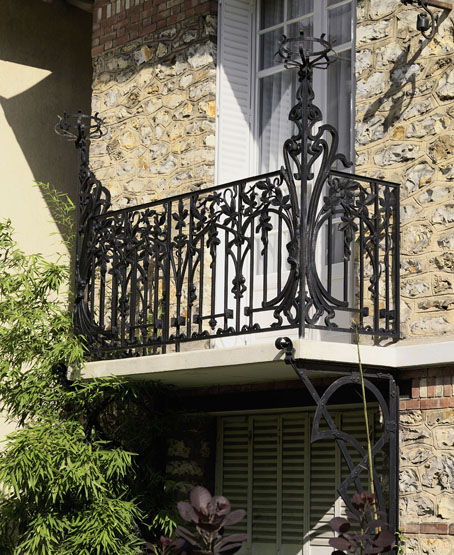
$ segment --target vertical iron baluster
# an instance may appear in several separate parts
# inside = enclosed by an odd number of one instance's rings
[[[393,186],[394,203],[393,226],[393,259],[394,281],[394,332],[397,339],[400,335],[400,222],[399,218],[400,212],[400,198],[398,186]]]
[[[143,246],[144,252],[142,270],[143,293],[141,310],[139,312],[139,319],[141,315],[143,326],[141,332],[141,341],[143,345],[147,345],[149,333],[148,308],[148,299],[149,293],[148,289],[149,285],[148,281],[149,269],[149,255],[147,251],[147,245],[146,242]],[[147,348],[143,349],[143,355],[147,354]]]
[[[250,229],[250,246],[249,281],[249,320],[248,324],[251,328],[253,324],[254,292],[255,265],[255,217],[251,216]]]
[[[105,258],[103,254],[101,254],[102,258],[101,264],[100,279],[100,283],[99,306],[99,324],[101,328],[104,328],[105,318],[104,312],[105,308],[105,291],[106,283],[105,285],[106,273],[106,262]]]
[[[120,343],[122,348],[126,347],[126,325],[127,291],[127,248],[129,236],[128,214],[124,213],[122,218],[123,226],[123,232],[122,259],[120,266],[120,286],[121,290],[120,301]]]
[[[187,288],[187,297],[186,320],[187,318],[186,327],[186,334],[189,339],[191,336],[192,308],[193,301],[192,294],[194,284],[193,282],[194,278],[193,261],[193,251],[194,247],[193,242],[193,235],[195,234],[194,227],[194,220],[193,213],[195,206],[195,195],[191,195],[189,202],[189,225],[187,249],[188,249],[188,265]]]
[[[333,294],[332,293],[332,270],[333,262],[332,241],[333,233],[332,216],[330,215],[328,219],[327,227],[328,226],[327,234],[328,232],[327,243],[327,290],[329,295]]]
[[[245,186],[245,182],[240,182],[236,187],[237,201],[236,199],[237,213],[237,246],[236,281],[236,320],[235,327],[237,332],[239,332],[241,328],[241,302],[242,294],[241,292],[243,275],[242,274],[242,244],[243,240],[242,221],[242,196]]]
[[[389,381],[389,411],[390,417],[389,422],[385,423],[388,427],[389,439],[390,461],[389,476],[389,503],[390,507],[389,514],[389,519],[390,529],[394,531],[398,529],[399,523],[398,495],[399,487],[399,458],[398,454],[399,444],[399,388],[392,376]]]
[[[390,318],[390,303],[389,260],[389,212],[390,192],[387,186],[384,190],[384,234],[385,238],[384,257],[385,279],[385,328],[387,332],[389,330]]]
[[[282,284],[282,236],[283,231],[282,220],[282,214],[284,208],[280,207],[278,217],[278,241],[277,264],[277,292],[278,296],[281,292]]]
[[[350,258],[351,254],[348,258],[344,250],[343,261],[343,301],[348,302],[349,280],[349,268]],[[352,243],[352,251],[353,253],[353,248],[354,246]],[[344,233],[344,242],[345,240],[345,231]]]
[[[167,343],[169,339],[170,313],[170,301],[171,285],[170,281],[172,246],[172,200],[165,203],[166,211],[166,226],[165,257],[165,264],[163,290],[164,309],[162,317],[163,323],[163,353],[166,353],[167,349]]]
[[[159,289],[164,290],[165,285],[162,283],[163,279],[160,270],[162,262],[162,256],[163,252],[158,233],[155,233],[155,243],[152,251],[154,258],[154,278],[153,287],[152,312],[153,326],[152,330],[153,334],[153,340],[157,342],[159,335],[159,329],[162,329],[162,325],[158,322],[161,318],[160,307],[161,300],[159,294]],[[156,221],[159,216],[155,213],[155,226],[157,226]],[[162,338],[162,330],[161,332],[161,340]],[[155,349],[153,353],[157,353]]]
[[[373,265],[375,273],[374,317],[374,331],[378,333],[379,327],[380,306],[379,291],[380,263],[379,260],[379,206],[378,185],[376,181],[373,181],[372,184],[374,199],[374,263]]]
[[[301,65],[298,71],[301,108],[301,120],[300,129],[301,141],[300,170],[298,178],[300,182],[300,227],[297,231],[299,234],[299,257],[300,273],[299,296],[299,336],[304,338],[305,332],[306,308],[306,278],[309,241],[310,236],[307,229],[308,175],[309,177],[308,156],[309,132],[310,115],[307,110],[311,102],[309,91],[312,86],[312,70],[307,60],[301,58],[305,65]]]
[[[137,276],[138,256],[137,247],[139,242],[132,240],[135,238],[131,236],[131,245],[134,245],[134,251],[131,258],[130,281],[130,296],[129,319],[129,324],[130,328],[129,339],[132,345],[136,343],[136,309],[137,295],[138,283]],[[133,221],[131,222],[132,233],[134,233]],[[134,214],[131,215],[131,221],[134,217]]]
[[[203,287],[204,283],[205,257],[205,236],[202,234],[201,241],[199,259],[199,312],[198,333],[201,334],[203,330],[203,303],[204,291]]]
[[[217,246],[214,240],[215,239],[213,236],[213,241],[210,246],[211,264],[211,281],[210,312],[210,325],[212,330],[214,330],[217,324],[216,317],[216,289],[217,261]],[[215,225],[213,221],[213,226]],[[216,237],[217,239],[217,232]]]
[[[118,286],[119,288],[117,270],[118,260],[118,256],[117,243],[114,235],[112,242],[113,253],[112,258],[112,263],[111,267],[112,271],[112,290],[111,313],[111,323],[113,334],[111,344],[111,346],[116,346],[116,340],[118,340]],[[115,230],[118,229],[118,217],[114,217],[112,221],[113,226]]]
[[[268,287],[268,255],[269,241],[268,230],[262,230],[262,242],[263,264],[263,276],[262,280],[263,284],[263,294],[262,301],[264,306],[267,301],[268,293],[267,289]],[[269,215],[268,205],[266,214],[261,213],[265,220]],[[265,208],[261,209],[265,211]]]
[[[363,218],[359,218],[359,262],[360,266],[359,271],[359,329],[362,329],[364,326],[364,280],[365,279],[364,272],[364,230]]]
[[[222,231],[224,239],[224,280],[221,286],[223,289],[224,318],[224,327],[225,331],[228,327],[227,311],[229,307],[229,292],[230,294],[229,285],[229,274],[228,251],[228,246],[229,236],[227,230]]]

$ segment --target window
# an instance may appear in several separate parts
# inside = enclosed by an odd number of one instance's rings
[[[296,37],[301,29],[309,36],[319,37],[324,32],[333,44],[338,58],[327,70],[315,70],[314,75],[315,102],[321,109],[326,121],[338,129],[340,136],[340,151],[350,157],[352,152],[353,105],[352,82],[352,48],[354,36],[354,0],[223,0],[220,5],[218,82],[217,175],[218,183],[227,182],[247,176],[278,169],[282,163],[282,148],[284,141],[292,134],[288,114],[295,101],[297,82],[297,71],[285,69],[274,57],[282,34]]]
[[[332,517],[345,515],[345,506],[335,490],[348,474],[347,467],[333,440],[326,440],[309,443],[313,416],[313,411],[276,413],[221,417],[218,423],[217,492],[226,496],[231,501],[233,509],[244,508],[247,512],[247,518],[228,533],[242,532],[248,534],[248,542],[238,555],[329,555],[332,551],[327,542],[335,536],[327,524]],[[337,428],[352,435],[364,446],[366,442],[362,409],[357,408],[345,409],[332,412]],[[381,434],[377,413],[370,409],[370,420],[373,433]],[[350,453],[355,464],[361,460],[359,456],[353,449]],[[376,464],[383,464],[382,458]]]
[[[326,70],[314,69],[314,82],[315,104],[321,109],[325,122],[334,125],[339,133],[339,150],[350,159],[352,152],[353,106],[352,49],[354,42],[355,0],[220,0],[217,96],[217,130],[216,179],[219,184],[279,169],[283,163],[283,144],[294,132],[287,117],[296,100],[297,70],[285,68],[275,57],[281,36],[297,36],[302,29],[307,36],[320,37],[324,32],[333,45],[337,58]],[[353,296],[353,281],[348,277],[352,271],[345,272],[344,251],[344,234],[338,229],[339,219],[322,228],[316,247],[316,261],[317,271],[322,282],[334,297],[345,300]],[[268,287],[268,300],[273,297],[273,288],[278,291],[285,277],[279,274],[279,222],[272,218],[273,229],[269,232],[266,266],[263,258],[258,257],[255,264],[254,297],[259,301]],[[341,327],[349,327],[350,313],[341,313],[336,323]],[[256,320],[263,328],[271,317],[271,313],[264,313]],[[263,249],[259,235],[256,236],[256,253]],[[284,246],[287,242],[285,228],[280,239]],[[330,261],[327,254],[328,244],[332,245]]]

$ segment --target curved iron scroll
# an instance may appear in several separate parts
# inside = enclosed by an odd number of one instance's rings
[[[338,378],[320,395],[312,383],[300,361],[294,359],[292,341],[288,338],[278,338],[276,342],[276,347],[285,352],[285,362],[291,365],[309,392],[316,406],[311,435],[311,442],[327,439],[331,439],[335,441],[350,472],[339,486],[338,493],[348,508],[353,512],[357,512],[353,506],[348,491],[349,487],[353,485],[358,493],[367,492],[368,476],[369,461],[368,457],[367,446],[361,444],[350,434],[338,429],[332,416],[328,405],[331,398],[343,388],[360,384],[360,374],[356,371],[348,372],[336,372],[346,374]],[[386,496],[379,476],[373,463],[374,486],[378,508],[381,515],[388,517],[383,520],[388,522],[391,530],[396,531],[398,527],[398,485],[397,481],[398,455],[398,389],[392,375],[385,373],[366,374],[364,378],[364,385],[369,394],[379,406],[383,429],[381,436],[376,439],[372,447],[372,455],[373,461],[379,453],[387,448],[389,453],[389,492]],[[388,400],[377,386],[371,379],[385,381],[388,386]],[[360,461],[355,464],[347,446],[349,445],[360,454]],[[329,429],[320,430],[323,418]]]
[[[95,324],[89,306],[87,296],[87,286],[95,269],[92,265],[92,259],[88,255],[97,239],[93,229],[93,222],[95,217],[107,212],[111,206],[110,199],[110,193],[96,177],[89,167],[89,153],[88,149],[90,140],[102,137],[105,133],[102,120],[96,114],[92,116],[79,113],[75,114],[65,114],[59,120],[55,128],[56,132],[74,143],[79,152],[79,178],[77,212],[76,261],[75,290],[75,332],[85,337],[89,341],[100,335],[105,336],[111,335],[103,327]]]

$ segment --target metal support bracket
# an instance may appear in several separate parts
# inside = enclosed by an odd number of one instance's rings
[[[316,408],[311,433],[311,443],[323,439],[333,439],[337,445],[350,472],[349,476],[343,480],[338,488],[338,492],[348,508],[355,513],[348,491],[351,485],[360,493],[368,490],[368,453],[367,446],[361,445],[358,440],[349,434],[337,428],[335,420],[330,413],[329,402],[334,394],[343,388],[349,388],[360,383],[360,375],[355,369],[339,373],[343,374],[335,379],[321,395],[313,384],[302,360],[295,359],[292,340],[287,337],[280,337],[275,342],[276,348],[285,352],[285,363],[291,365],[313,399]],[[375,438],[372,447],[372,456],[373,460],[382,451],[386,450],[389,463],[389,492],[385,493],[382,479],[373,467],[374,485],[378,508],[381,514],[386,514],[390,530],[394,532],[398,529],[398,404],[399,400],[398,387],[392,374],[384,372],[363,374],[365,388],[369,396],[378,404],[383,425],[381,435]],[[351,455],[352,448],[360,454],[360,463],[355,464]],[[377,385],[377,381],[387,384],[387,400],[381,389]],[[323,419],[329,429],[319,427]]]

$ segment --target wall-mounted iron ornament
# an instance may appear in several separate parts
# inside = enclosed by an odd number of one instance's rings
[[[418,14],[416,24],[417,30],[421,32],[424,37],[428,40],[434,39],[437,27],[437,18],[434,13],[430,10],[428,6],[443,9],[452,10],[454,6],[453,1],[437,0],[401,0],[402,4],[407,5],[417,5],[423,12]]]

